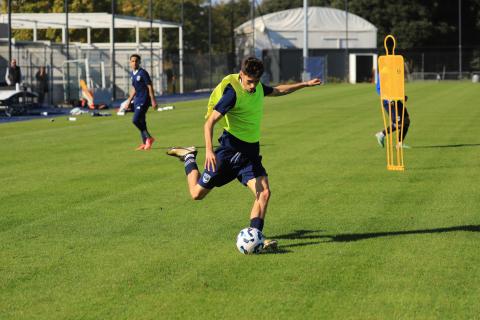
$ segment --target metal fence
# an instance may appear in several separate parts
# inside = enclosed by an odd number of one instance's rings
[[[78,85],[79,79],[85,78],[88,71],[89,86],[94,89],[103,104],[112,100],[111,57],[109,44],[82,45],[71,44],[69,48],[69,60],[77,63],[68,62],[70,77],[66,75],[66,46],[58,43],[42,42],[17,42],[13,47],[12,56],[17,59],[17,64],[21,67],[24,84],[35,89],[35,75],[41,65],[47,67],[49,82],[49,92],[45,100],[51,104],[59,104],[68,100],[77,100],[80,96]],[[450,80],[470,78],[480,71],[480,47],[478,48],[465,48],[462,53],[462,73],[459,72],[459,64],[458,51],[453,48],[435,49],[397,50],[405,59],[407,80]],[[127,96],[131,85],[128,59],[133,52],[142,55],[142,65],[150,74],[157,94],[179,93],[179,56],[176,50],[165,50],[161,56],[158,48],[154,47],[151,58],[148,44],[138,47],[119,44],[115,51],[115,67],[116,99],[122,99]],[[212,89],[226,74],[238,71],[241,57],[237,57],[229,53],[206,54],[185,52],[183,60],[184,92],[205,91]],[[267,73],[262,80],[273,84],[289,81],[300,81],[302,70],[301,49],[296,50],[279,50],[263,53]],[[312,50],[309,66],[311,72],[326,79],[338,76],[341,81],[345,72],[344,52],[317,51]],[[3,79],[8,65],[8,45],[3,41],[0,45],[0,83]],[[87,61],[88,69],[82,61]]]
[[[396,53],[404,55],[406,67],[406,71],[410,76],[411,80],[448,80],[471,79],[472,75],[480,71],[480,47],[463,48],[461,57],[462,67],[460,71],[460,62],[458,48],[412,49],[405,51],[400,50]]]
[[[17,42],[13,48],[12,55],[16,60],[22,71],[22,81],[27,87],[35,88],[35,74],[41,66],[47,67],[50,88],[47,100],[52,104],[58,104],[68,100],[79,100],[79,79],[87,81],[86,73],[90,80],[87,84],[97,92],[102,92],[102,100],[111,99],[112,83],[111,52],[108,44],[87,46],[73,44],[69,46],[69,59],[66,58],[66,45],[46,42],[29,42],[21,43]],[[131,86],[129,60],[131,54],[136,53],[142,56],[142,66],[150,73],[156,94],[166,94],[179,93],[179,53],[165,51],[161,57],[159,48],[154,47],[150,56],[150,46],[133,47],[124,45],[115,48],[115,71],[116,99],[122,99],[127,97]],[[208,90],[216,85],[225,75],[238,69],[231,55],[227,53],[209,55],[185,52],[183,60],[184,84],[184,92],[191,92],[199,90]],[[8,65],[8,45],[0,44],[0,83],[3,79]]]

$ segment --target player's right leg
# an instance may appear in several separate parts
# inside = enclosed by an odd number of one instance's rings
[[[141,136],[142,140],[142,144],[135,150],[146,150],[150,149],[151,145],[153,142],[153,140],[150,140],[150,144],[148,148],[147,147],[147,140],[152,138],[147,129],[146,120],[146,113],[148,109],[144,107],[142,107],[138,106],[134,108],[134,114],[132,120],[133,124],[139,129]]]
[[[187,176],[187,183],[189,188],[189,192],[193,200],[201,200],[208,194],[211,189],[208,189],[198,184],[198,182],[200,175],[196,161],[197,149],[193,146],[191,147],[176,147],[170,148],[167,152],[168,155],[173,156],[179,158],[180,161],[184,162],[185,171]]]
[[[377,142],[379,145],[379,146],[383,148],[384,147],[385,135],[383,131],[380,131],[376,133],[375,136],[377,140]]]

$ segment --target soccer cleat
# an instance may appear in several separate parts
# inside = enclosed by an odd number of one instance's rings
[[[173,156],[179,158],[181,162],[182,161],[185,161],[185,157],[190,154],[192,154],[195,156],[196,156],[198,151],[197,152],[196,148],[193,146],[189,147],[174,147],[170,148],[167,152],[167,155]]]
[[[378,144],[383,148],[384,146],[385,134],[384,136],[383,132],[379,132],[375,134],[375,135],[377,139]]]
[[[136,151],[145,150],[146,145],[145,144],[141,144],[140,146],[135,149]]]
[[[277,240],[269,239],[265,239],[264,242],[262,250],[262,252],[276,252],[278,249],[278,242]]]
[[[406,149],[411,149],[411,147],[403,143],[397,143],[396,148],[399,149],[399,148]]]
[[[150,150],[155,140],[153,137],[148,138],[146,139],[145,148],[143,149],[147,150]]]

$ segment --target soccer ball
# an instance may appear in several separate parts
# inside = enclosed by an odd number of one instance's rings
[[[237,237],[236,245],[239,251],[244,254],[254,254],[259,253],[263,246],[264,242],[264,237],[261,231],[255,228],[248,227],[250,228],[245,228],[240,231]]]

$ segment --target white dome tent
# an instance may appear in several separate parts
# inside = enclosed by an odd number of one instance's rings
[[[345,62],[340,65],[339,61],[345,61],[345,56],[347,45],[350,56],[349,61],[355,63],[355,55],[372,55],[372,69],[376,68],[376,58],[377,36],[377,28],[366,20],[354,14],[333,8],[321,7],[308,7],[308,46],[313,56],[327,56],[328,62],[328,75],[344,78],[345,72]],[[260,57],[265,57],[266,52],[278,52],[279,57],[284,50],[290,51],[290,59],[294,58],[292,53],[303,48],[304,19],[303,8],[296,8],[272,13],[255,18],[252,24],[251,20],[244,23],[235,29],[236,37],[237,53],[240,58],[253,53],[253,40],[255,44],[255,56]],[[347,40],[347,15],[348,17],[348,45]],[[350,68],[350,79],[352,76],[352,68]],[[254,26],[255,30],[252,32]]]

